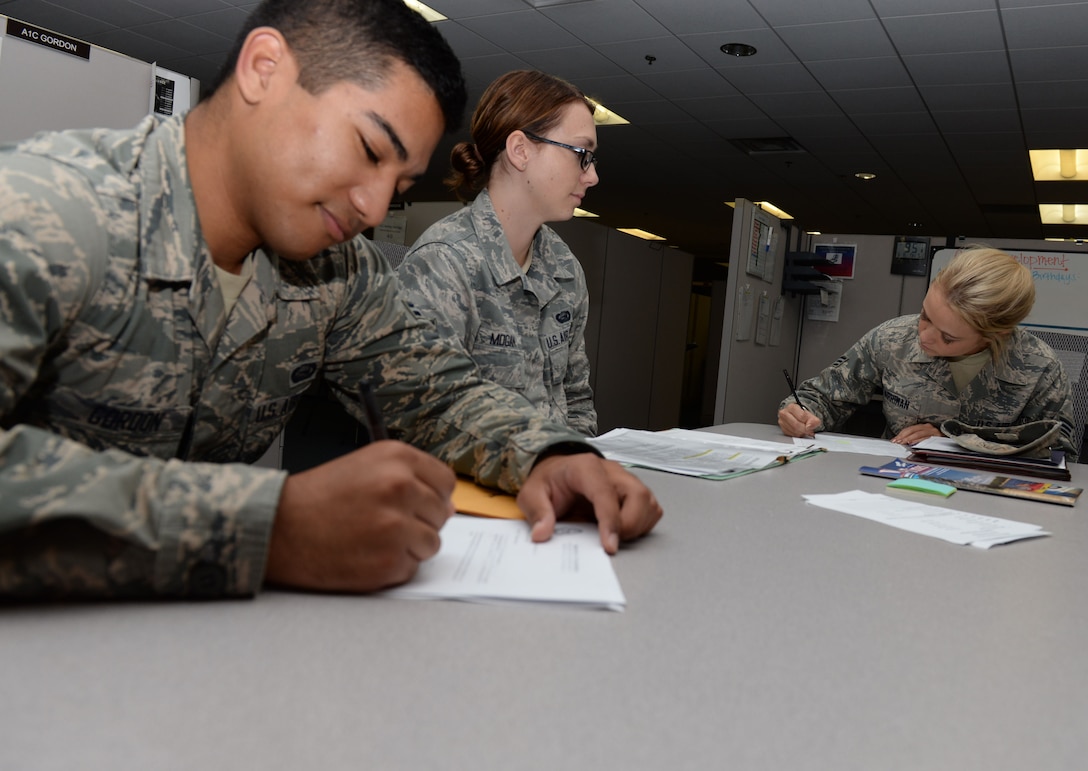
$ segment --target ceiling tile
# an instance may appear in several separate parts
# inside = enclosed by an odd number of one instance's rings
[[[602,77],[626,74],[622,68],[595,50],[583,47],[527,51],[520,56],[535,68],[569,80],[576,84],[585,78]]]
[[[725,32],[766,28],[766,24],[760,15],[755,11],[747,0],[715,0],[709,3],[695,2],[678,2],[678,0],[637,0],[638,4],[674,35],[681,36],[691,33],[708,32]]]
[[[1004,51],[984,51],[980,52],[961,52],[904,56],[903,61],[913,81],[920,86],[929,85],[981,84],[1010,82],[1011,76],[1007,55]]]
[[[735,67],[756,66],[796,62],[797,58],[774,31],[767,29],[756,29],[732,33],[716,31],[681,35],[680,39],[712,66],[717,68],[728,69]],[[745,43],[757,49],[757,53],[750,57],[736,57],[721,52],[721,46],[727,43]]]
[[[1059,81],[1079,79],[1083,73],[1088,72],[1088,46],[1009,51],[1009,55],[1015,80],[1019,83],[1027,81]]]
[[[663,37],[630,42],[599,44],[596,49],[628,72],[639,75],[663,71],[679,71],[695,69],[706,65],[694,52],[675,37]]]
[[[593,45],[646,39],[669,35],[669,31],[659,23],[632,0],[593,0],[595,1],[543,8],[540,12],[584,42]]]
[[[870,59],[845,59],[829,61],[814,61],[806,62],[806,67],[821,85],[828,90],[839,90],[863,88],[912,85],[912,81],[899,57],[881,57]]]
[[[893,44],[900,55],[906,56],[920,54],[953,53],[968,51],[991,51],[1004,49],[1003,31],[996,10],[884,19],[884,25]]]
[[[519,53],[525,51],[577,46],[580,42],[577,38],[542,14],[531,10],[517,12],[475,17],[458,20],[462,26],[497,45],[501,49],[513,53]]]
[[[1040,48],[1047,48],[1084,45],[1085,31],[1088,27],[1088,4],[1072,5],[1053,4],[1045,7],[1008,9],[1003,11],[1002,18],[1006,22],[1005,33],[1009,50]]]
[[[966,85],[929,86],[919,89],[927,106],[932,112],[949,111],[1002,110],[1015,117],[1017,107],[1015,91],[1011,84],[964,84]]]
[[[738,90],[748,95],[771,93],[789,93],[822,90],[816,81],[800,63],[760,66],[740,66],[725,68],[719,68],[719,72]]]
[[[724,78],[720,72],[705,67],[695,70],[671,72],[656,71],[652,72],[648,70],[638,75],[638,79],[661,96],[672,99],[679,99],[703,97],[729,96],[739,94],[738,90]]]
[[[865,59],[895,55],[896,52],[878,19],[778,27],[778,33],[797,57],[803,61],[816,61],[846,59]]]
[[[503,51],[500,47],[480,35],[459,22],[449,21],[436,22],[436,26],[441,32],[460,59],[497,54]]]
[[[797,2],[797,0],[749,0],[752,5],[768,23],[775,26],[870,19],[875,18],[869,0],[820,0],[820,2]]]

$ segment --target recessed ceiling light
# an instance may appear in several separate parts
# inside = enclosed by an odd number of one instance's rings
[[[638,228],[616,228],[621,232],[646,240],[657,241],[667,240],[663,237]]]
[[[1029,150],[1029,155],[1034,181],[1066,181],[1070,180],[1083,181],[1088,178],[1088,150],[1082,149],[1052,149],[1048,150]]]
[[[783,219],[792,220],[794,217],[772,203],[765,201],[757,201],[753,204],[775,216],[779,219]],[[731,208],[736,208],[735,201],[724,201],[723,203]]]
[[[436,11],[418,0],[404,0],[406,5],[422,15],[428,22],[447,20],[447,17]]]
[[[748,44],[735,43],[727,43],[720,46],[720,50],[725,54],[738,57],[746,57],[754,55],[757,51],[755,47]]]
[[[870,180],[875,179],[877,175],[875,173],[867,172],[858,172],[853,175],[857,178],[866,181]]]
[[[779,219],[792,220],[794,217],[769,201],[758,201],[754,204],[763,210],[771,214]]]
[[[607,125],[628,125],[629,121],[624,118],[595,100],[590,98],[589,100],[592,104],[594,108],[593,116],[594,124],[598,126]]]
[[[580,208],[575,208],[574,212],[574,216],[577,217],[595,218],[599,217],[599,215],[584,209]]]
[[[1043,224],[1066,225],[1083,225],[1088,223],[1088,204],[1068,203],[1039,204],[1040,219]]]

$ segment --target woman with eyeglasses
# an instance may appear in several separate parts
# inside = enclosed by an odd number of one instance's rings
[[[451,153],[452,171],[446,182],[461,200],[472,203],[428,228],[412,246],[398,270],[417,314],[433,319],[440,332],[461,340],[480,368],[483,377],[520,393],[552,419],[589,436],[598,431],[584,338],[589,302],[586,280],[580,264],[565,243],[544,223],[570,220],[589,188],[597,184],[594,108],[581,91],[567,81],[536,71],[513,71],[496,79],[485,91],[472,117],[470,142],[460,142]]]
[[[911,445],[929,437],[942,435],[941,425],[950,419],[980,429],[1001,427],[1011,446],[1020,444],[1020,434],[1044,421],[1061,424],[1053,443],[1065,452],[1069,461],[1077,460],[1070,383],[1058,358],[1047,344],[1019,326],[1032,310],[1036,291],[1030,271],[1007,253],[988,247],[962,249],[933,279],[918,314],[891,319],[873,329],[823,372],[799,385],[795,396],[786,397],[780,405],[777,422],[785,435],[799,437],[840,427],[859,406],[866,404],[879,389],[883,391],[883,412],[887,422],[885,437],[898,444]]]

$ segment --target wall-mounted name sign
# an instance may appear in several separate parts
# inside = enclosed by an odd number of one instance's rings
[[[90,44],[70,38],[9,18],[6,27],[6,34],[15,37],[85,59],[90,60]]]

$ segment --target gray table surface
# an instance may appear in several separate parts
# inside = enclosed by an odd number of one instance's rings
[[[943,505],[1036,523],[1054,535],[985,551],[951,544],[802,503],[802,492],[883,491],[885,481],[856,474],[876,457],[835,452],[722,483],[639,470],[665,505],[666,515],[652,535],[622,550],[614,564],[629,603],[624,613],[542,606],[492,605],[266,592],[253,601],[76,605],[0,608],[0,769],[1081,769],[1088,765],[1088,526],[1083,499],[1073,509],[960,491]],[[733,424],[717,431],[785,441],[772,426]],[[1086,487],[1088,467],[1077,466],[1073,483]]]

